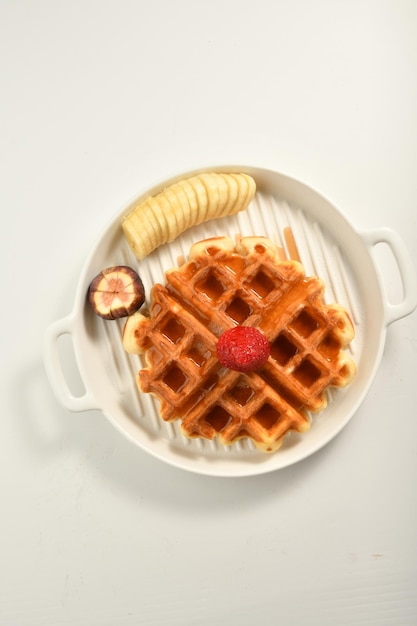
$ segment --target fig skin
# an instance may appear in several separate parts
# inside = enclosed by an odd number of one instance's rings
[[[140,277],[134,269],[128,266],[120,265],[109,267],[103,270],[93,278],[88,289],[87,298],[91,307],[95,314],[106,320],[113,320],[129,316],[136,312],[142,305],[145,300],[145,291],[143,283]]]

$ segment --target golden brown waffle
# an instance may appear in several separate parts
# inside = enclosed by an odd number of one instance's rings
[[[160,401],[160,415],[165,422],[181,419],[181,430],[187,437],[218,438],[223,444],[230,444],[244,437],[250,438],[259,449],[270,452],[278,449],[288,431],[304,432],[311,427],[307,411],[320,411],[327,405],[326,392],[329,386],[341,387],[352,381],[356,366],[344,350],[355,334],[348,312],[339,305],[326,305],[324,301],[324,284],[318,277],[306,277],[301,263],[295,260],[283,260],[282,251],[265,237],[243,237],[234,242],[230,237],[217,237],[192,245],[188,261],[166,273],[166,285],[153,285],[149,317],[138,312],[127,319],[123,337],[124,348],[131,353],[146,354],[146,367],[139,371],[137,381],[140,390],[154,394]],[[222,332],[236,325],[255,326],[264,333],[271,345],[271,353],[265,365],[256,372],[241,373],[222,367],[216,356],[217,341]]]

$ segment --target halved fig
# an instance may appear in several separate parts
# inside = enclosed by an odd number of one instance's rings
[[[130,267],[121,265],[119,266],[113,266],[103,270],[91,281],[88,291],[88,300],[94,312],[99,316],[105,319],[110,320],[129,316],[135,312],[141,307],[145,300],[145,290],[141,279],[135,270]]]

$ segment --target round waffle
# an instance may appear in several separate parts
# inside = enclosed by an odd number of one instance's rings
[[[138,372],[137,382],[141,392],[154,394],[160,400],[160,415],[164,421],[181,420],[181,430],[187,437],[218,438],[224,444],[230,444],[244,437],[250,438],[258,449],[268,452],[277,450],[289,431],[304,432],[310,428],[309,412],[321,411],[327,404],[326,391],[330,386],[339,387],[348,384],[355,375],[355,365],[345,350],[355,333],[349,314],[341,305],[324,303],[324,283],[316,276],[306,277],[302,264],[297,260],[283,259],[282,251],[266,237],[242,237],[235,242],[229,237],[216,237],[196,243],[191,248],[188,261],[166,272],[166,284],[152,287],[150,314],[137,313],[128,318],[123,333],[123,346],[128,353],[145,354],[146,366]],[[216,345],[221,333],[236,325],[252,326],[261,330],[270,343],[271,351],[266,364],[256,372],[242,373],[222,367],[216,356]]]

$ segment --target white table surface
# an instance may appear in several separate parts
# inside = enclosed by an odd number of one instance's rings
[[[245,163],[268,167],[300,179],[324,194],[358,228],[391,227],[401,235],[417,268],[416,200],[417,196],[417,3],[412,0],[309,0],[113,1],[0,1],[1,127],[1,330],[3,411],[0,423],[1,492],[0,539],[0,626],[251,625],[412,625],[417,623],[417,547],[416,530],[417,422],[416,417],[417,313],[390,325],[383,359],[368,396],[343,432],[320,452],[284,470],[249,478],[216,478],[185,472],[156,459],[127,441],[98,411],[71,413],[60,406],[46,377],[42,359],[44,330],[71,311],[82,266],[104,224],[138,191],[164,177],[204,164]]]

